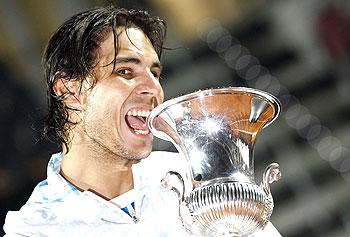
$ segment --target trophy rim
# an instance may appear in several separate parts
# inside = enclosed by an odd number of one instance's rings
[[[154,118],[161,113],[166,109],[171,106],[182,102],[188,100],[194,99],[199,97],[203,97],[210,96],[217,94],[224,94],[245,93],[249,93],[257,95],[262,97],[272,104],[275,110],[275,112],[271,120],[262,127],[265,128],[275,121],[281,113],[281,109],[282,105],[279,99],[273,95],[267,92],[258,89],[246,87],[228,87],[226,88],[206,89],[197,91],[181,96],[170,99],[164,102],[153,109],[147,119],[147,124],[151,131],[154,135],[158,136],[158,130],[154,128],[153,123]]]

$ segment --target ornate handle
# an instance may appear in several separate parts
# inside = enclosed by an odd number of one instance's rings
[[[270,184],[281,179],[282,176],[279,164],[275,163],[272,163],[266,168],[264,173],[263,176],[263,180],[262,184],[264,188],[265,192],[270,193]]]
[[[161,181],[162,188],[163,187],[169,189],[175,192],[178,196],[180,202],[184,201],[185,186],[184,181],[182,177],[178,172],[172,171],[168,171],[165,176]],[[182,187],[177,187],[180,186]]]
[[[272,163],[266,168],[264,173],[263,176],[263,180],[261,184],[262,188],[266,194],[265,207],[266,208],[264,213],[261,218],[265,221],[265,225],[267,224],[271,216],[274,206],[274,204],[270,189],[270,184],[274,182],[279,180],[282,177],[279,165],[276,163]]]

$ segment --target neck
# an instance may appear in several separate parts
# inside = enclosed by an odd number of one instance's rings
[[[119,157],[111,152],[101,148],[97,149],[89,144],[83,144],[75,145],[73,144],[70,148],[69,153],[63,155],[61,167],[61,175],[65,178],[80,190],[89,190],[109,200],[122,194],[132,189],[134,184],[133,183],[132,165],[138,161],[129,160]]]

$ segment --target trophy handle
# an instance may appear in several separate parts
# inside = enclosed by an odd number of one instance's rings
[[[180,202],[184,201],[185,186],[184,181],[182,177],[178,172],[172,171],[168,171],[165,176],[161,181],[161,182],[162,187],[169,189],[176,193],[178,195],[179,201]],[[175,181],[174,179],[175,176]],[[177,187],[180,186],[182,187]]]
[[[262,185],[264,189],[267,194],[270,194],[270,184],[281,179],[282,175],[281,176],[281,171],[278,163],[272,163],[266,168],[264,173],[263,176],[263,180]]]
[[[264,226],[267,224],[271,216],[274,206],[274,204],[270,189],[270,184],[271,184],[276,181],[278,181],[282,177],[279,165],[276,163],[272,163],[266,168],[264,173],[263,176],[263,180],[260,186],[264,191],[266,195],[265,206],[265,211],[263,215],[262,214],[262,218],[265,222]]]

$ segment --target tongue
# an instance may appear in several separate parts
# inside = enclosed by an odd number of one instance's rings
[[[144,119],[142,117],[138,117],[129,115],[126,115],[126,121],[129,126],[134,129],[141,130],[146,130],[148,129]]]

